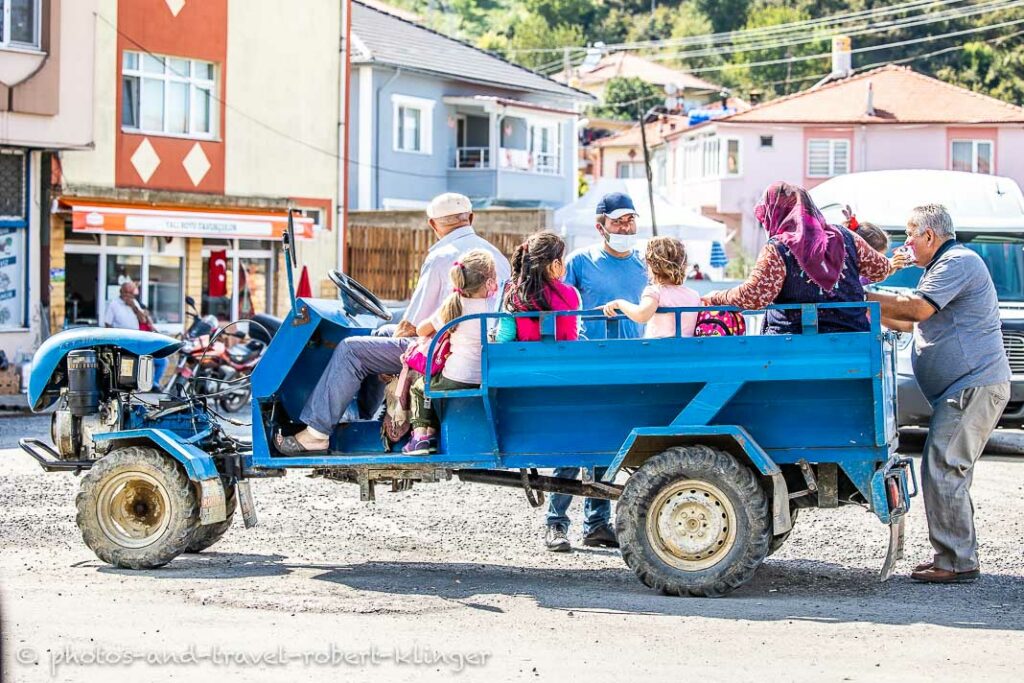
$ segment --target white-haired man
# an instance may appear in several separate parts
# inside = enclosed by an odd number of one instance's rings
[[[970,489],[974,467],[1009,400],[1011,372],[1002,341],[997,295],[989,272],[979,254],[957,242],[953,222],[944,206],[932,204],[914,208],[907,224],[907,244],[913,251],[916,263],[926,269],[913,295],[870,293],[869,299],[881,302],[882,318],[902,330],[914,322],[913,368],[918,384],[933,408],[922,464],[923,493],[934,558],[917,566],[911,575],[914,580],[935,583],[960,583],[974,581],[980,574]]]
[[[422,266],[418,282],[410,303],[392,336],[363,336],[347,337],[337,346],[327,367],[307,401],[299,418],[307,427],[293,436],[276,435],[275,442],[278,450],[285,455],[326,452],[329,446],[329,437],[348,407],[357,396],[364,381],[379,374],[399,374],[402,366],[401,357],[415,337],[417,325],[434,313],[452,290],[448,272],[461,255],[473,249],[487,249],[494,256],[499,283],[506,281],[511,274],[508,259],[491,244],[474,232],[472,206],[468,197],[455,193],[446,193],[433,198],[427,209],[428,223],[438,239],[430,248]],[[377,406],[370,406],[368,412],[374,412]]]

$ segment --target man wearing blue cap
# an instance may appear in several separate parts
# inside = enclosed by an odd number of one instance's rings
[[[634,246],[637,231],[636,212],[632,199],[625,193],[611,193],[604,196],[597,206],[595,227],[601,238],[597,244],[574,251],[566,261],[565,283],[577,288],[582,297],[582,309],[587,310],[597,309],[616,298],[637,303],[648,282],[646,265]],[[619,547],[610,522],[611,505],[608,500],[587,498],[584,504],[584,546]],[[546,549],[556,552],[565,552],[571,549],[567,534],[570,521],[566,513],[572,499],[569,495],[555,494],[550,496],[545,537]],[[624,318],[612,321],[599,317],[585,322],[585,336],[589,339],[642,337],[643,326]],[[555,476],[569,478],[578,476],[580,468],[560,468],[555,470]],[[604,468],[595,468],[594,476],[598,479],[604,475]]]

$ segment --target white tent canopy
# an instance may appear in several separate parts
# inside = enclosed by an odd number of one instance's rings
[[[556,210],[554,214],[554,228],[562,234],[570,251],[596,243],[599,238],[595,228],[595,210],[602,196],[614,192],[622,192],[631,196],[638,213],[637,223],[640,239],[652,237],[652,223],[647,181],[643,179],[611,179],[603,178],[594,182],[587,193],[573,203]],[[699,264],[702,271],[721,276],[717,269],[712,269],[710,265],[711,245],[716,241],[724,245],[726,238],[726,225],[675,203],[655,192],[654,198],[655,216],[659,235],[669,235],[682,240],[686,246],[691,264]]]

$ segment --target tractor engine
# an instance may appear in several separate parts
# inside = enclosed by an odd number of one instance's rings
[[[75,349],[66,355],[67,386],[62,390],[51,424],[51,438],[60,456],[65,459],[96,459],[93,436],[99,433],[122,430],[126,414],[122,396],[126,392],[151,390],[153,383],[153,358],[147,355],[138,356],[116,348]]]

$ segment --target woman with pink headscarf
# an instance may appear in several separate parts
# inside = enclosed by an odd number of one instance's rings
[[[865,300],[861,276],[872,282],[882,281],[896,268],[891,261],[868,245],[863,239],[847,229],[828,224],[804,188],[777,181],[769,186],[753,212],[768,234],[768,242],[761,251],[751,274],[744,283],[732,289],[712,292],[704,297],[704,304],[736,306],[748,310],[762,309],[770,304],[794,304],[856,302]],[[869,330],[866,308],[827,308],[819,310],[818,330],[822,333]],[[772,309],[766,312],[762,334],[801,334],[801,311]]]

